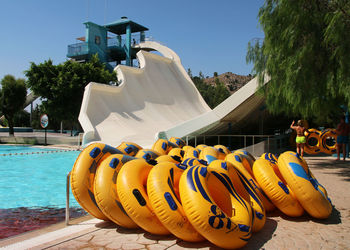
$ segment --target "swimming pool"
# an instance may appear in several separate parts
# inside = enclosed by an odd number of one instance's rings
[[[11,145],[0,145],[0,156],[7,156],[20,154],[24,154],[41,153],[43,152],[58,151],[52,148],[46,148],[29,146]]]
[[[0,224],[0,239],[1,237],[1,232],[4,227],[11,227],[11,221],[16,221],[18,227],[23,221],[32,222],[30,218],[38,216],[39,220],[45,220],[50,225],[49,221],[56,223],[57,218],[64,216],[64,210],[66,203],[66,178],[67,174],[71,169],[80,151],[65,151],[54,149],[41,148],[28,146],[16,146],[0,145],[0,217],[2,222]],[[73,212],[81,209],[71,193],[70,198],[70,207],[73,207]],[[5,216],[13,218],[9,221],[7,219],[7,225],[2,225]]]
[[[80,151],[55,152],[58,150],[50,149],[46,149],[23,146],[14,146],[13,151],[10,146],[0,146],[0,208],[33,207],[53,206],[58,207],[65,207],[66,201],[66,175],[71,169]],[[72,195],[73,199],[70,202],[72,206],[79,206]],[[1,155],[3,151],[6,152],[6,156]]]

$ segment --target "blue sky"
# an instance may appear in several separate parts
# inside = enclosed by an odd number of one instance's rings
[[[82,23],[89,20],[101,25],[118,20],[122,16],[126,16],[130,19],[149,28],[146,35],[174,50],[180,57],[185,68],[190,68],[195,76],[201,71],[206,76],[212,76],[214,71],[220,73],[231,72],[245,75],[251,73],[252,65],[247,65],[245,59],[248,42],[254,38],[263,38],[264,34],[260,28],[257,16],[259,8],[263,5],[264,0],[178,0],[174,1],[166,0],[135,0],[131,1],[121,0],[33,0],[29,1],[17,0],[0,0],[0,28],[1,32],[0,49],[0,79],[7,74],[11,74],[17,77],[24,77],[23,71],[27,70],[32,62],[39,63],[51,58],[57,64],[66,61],[67,46],[77,42],[75,38],[85,35],[85,27]]]

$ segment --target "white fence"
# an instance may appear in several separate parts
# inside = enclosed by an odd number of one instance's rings
[[[244,149],[248,151],[254,155],[260,155],[265,152],[278,153],[286,149],[289,145],[289,135],[202,135],[198,136],[186,136],[186,144],[196,146],[199,144],[213,145],[220,144],[227,146],[230,150],[239,149]]]

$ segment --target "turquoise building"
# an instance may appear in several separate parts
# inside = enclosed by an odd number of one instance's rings
[[[149,29],[141,25],[130,20],[126,17],[123,17],[119,20],[102,26],[91,22],[85,22],[86,31],[85,32],[85,36],[77,38],[80,42],[74,44],[68,45],[68,50],[67,57],[77,61],[84,62],[89,60],[93,55],[97,53],[101,61],[105,63],[110,70],[113,70],[114,66],[120,64],[124,64],[129,66],[133,66],[133,59],[135,59],[137,50],[134,46],[141,42],[145,41],[145,32]]]

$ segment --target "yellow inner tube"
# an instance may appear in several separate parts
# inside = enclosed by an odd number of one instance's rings
[[[185,146],[182,148],[185,152],[185,154],[183,158],[183,159],[192,158],[198,158],[200,153],[201,152],[197,149],[191,146]]]
[[[218,169],[204,166],[195,166],[186,170],[181,177],[180,182],[180,194],[183,206],[187,217],[196,230],[208,240],[219,247],[226,248],[238,248],[246,245],[251,236],[251,227],[250,208],[249,204],[242,199],[234,188],[233,184],[225,171],[218,171]]]
[[[150,149],[140,149],[135,156],[137,158],[143,159],[148,162],[152,161],[153,160],[154,160],[161,155],[160,153],[154,150]]]
[[[238,154],[232,153],[227,155],[225,160],[233,164],[235,168],[239,171],[241,178],[244,183],[247,190],[251,195],[251,200],[253,209],[255,209],[258,214],[257,219],[258,220],[254,220],[253,227],[253,231],[258,231],[264,226],[266,218],[265,217],[266,212],[274,211],[275,207],[269,199],[263,192],[261,188],[252,175],[248,171],[245,167],[243,163],[243,157]]]
[[[198,159],[199,158],[188,158],[184,160],[183,160],[181,164],[187,167],[191,167],[197,165],[203,165],[207,166],[208,165],[206,161]]]
[[[172,137],[168,140],[171,142],[175,144],[180,148],[183,148],[186,144],[186,143],[182,138],[176,137]]]
[[[169,151],[174,148],[178,148],[178,145],[167,140],[163,139],[159,139],[153,144],[152,149],[153,150],[159,153],[160,155],[164,155],[168,154]]]
[[[314,218],[323,219],[328,218],[332,211],[332,205],[323,186],[321,189],[321,186],[311,173],[307,166],[295,152],[287,151],[280,155],[278,159],[278,164],[280,171],[290,188],[294,193],[300,203],[307,212],[309,214]]]
[[[125,154],[130,156],[134,156],[136,155],[138,151],[142,149],[142,147],[135,143],[129,142],[123,142],[116,148],[122,151],[124,155]]]
[[[117,187],[116,183],[118,174],[120,170],[126,162],[136,159],[136,158],[130,156],[119,154],[112,154],[101,163],[96,172],[95,180],[94,185],[94,192],[96,201],[99,207],[104,214],[112,221],[118,225],[128,228],[138,228],[137,224],[131,219],[125,211],[121,203],[117,193]]]
[[[70,175],[71,189],[74,196],[77,201],[83,209],[96,218],[104,220],[108,220],[108,217],[103,214],[97,204],[95,199],[94,192],[94,183],[96,171],[102,161],[110,155],[113,154],[122,154],[121,151],[108,145],[101,143],[93,143],[87,147],[80,153],[75,162]]]
[[[186,216],[179,198],[179,181],[182,174],[186,168],[169,162],[162,162],[153,167],[149,174],[147,182],[147,189],[150,202],[155,213],[164,226],[173,234],[180,239],[191,242],[197,242],[205,240],[193,227]]]
[[[335,129],[328,129],[324,131],[323,131],[320,136],[321,148],[320,146],[321,151],[327,154],[331,154],[336,153],[336,146],[337,134]],[[334,144],[330,145],[327,144],[329,138],[333,138],[334,142]]]
[[[176,157],[175,157],[168,155],[162,155],[158,157],[157,156],[156,161],[157,163],[166,162],[180,163],[182,161],[178,161],[180,160]]]
[[[208,146],[204,144],[200,144],[195,147],[198,151],[199,150],[200,153],[205,147],[209,147]]]
[[[257,181],[264,192],[278,209],[288,216],[297,217],[301,216],[304,212],[304,210],[298,201],[295,196],[286,183],[285,183],[279,178],[275,172],[271,162],[262,158],[256,160],[253,166],[254,175]]]
[[[218,150],[226,155],[231,153],[231,152],[226,146],[222,145],[215,145],[214,148],[218,149]]]
[[[185,154],[185,151],[183,149],[179,148],[175,148],[171,149],[168,153],[168,155],[173,157],[173,158],[178,160],[180,162],[182,161]]]
[[[241,150],[237,150],[233,152],[239,153],[245,155],[248,159],[249,162],[252,167],[255,160],[255,158],[252,154],[245,150],[239,149]]]
[[[304,149],[305,153],[310,154],[316,154],[321,152],[320,145],[320,137],[321,133],[319,130],[313,129],[309,129],[309,133],[306,133],[306,143]],[[318,142],[314,145],[310,145],[310,141],[313,139],[317,141]]]
[[[240,159],[240,162],[253,178],[254,178],[253,172],[252,169],[255,159],[253,162],[251,159],[248,155],[243,154],[242,151],[234,151],[232,154],[232,156],[239,156],[239,161],[238,158],[235,158],[236,162],[239,162]]]
[[[152,168],[152,166],[142,159],[136,159],[126,163],[120,171],[117,180],[117,191],[121,202],[126,212],[135,223],[148,232],[158,235],[166,235],[170,233],[163,225],[155,214],[149,200],[146,188],[148,175]]]
[[[208,162],[208,164],[215,160],[224,160],[226,155],[225,154],[221,152],[217,149],[216,148],[207,146],[208,147],[204,147],[201,151],[199,157],[200,160],[204,160]]]

